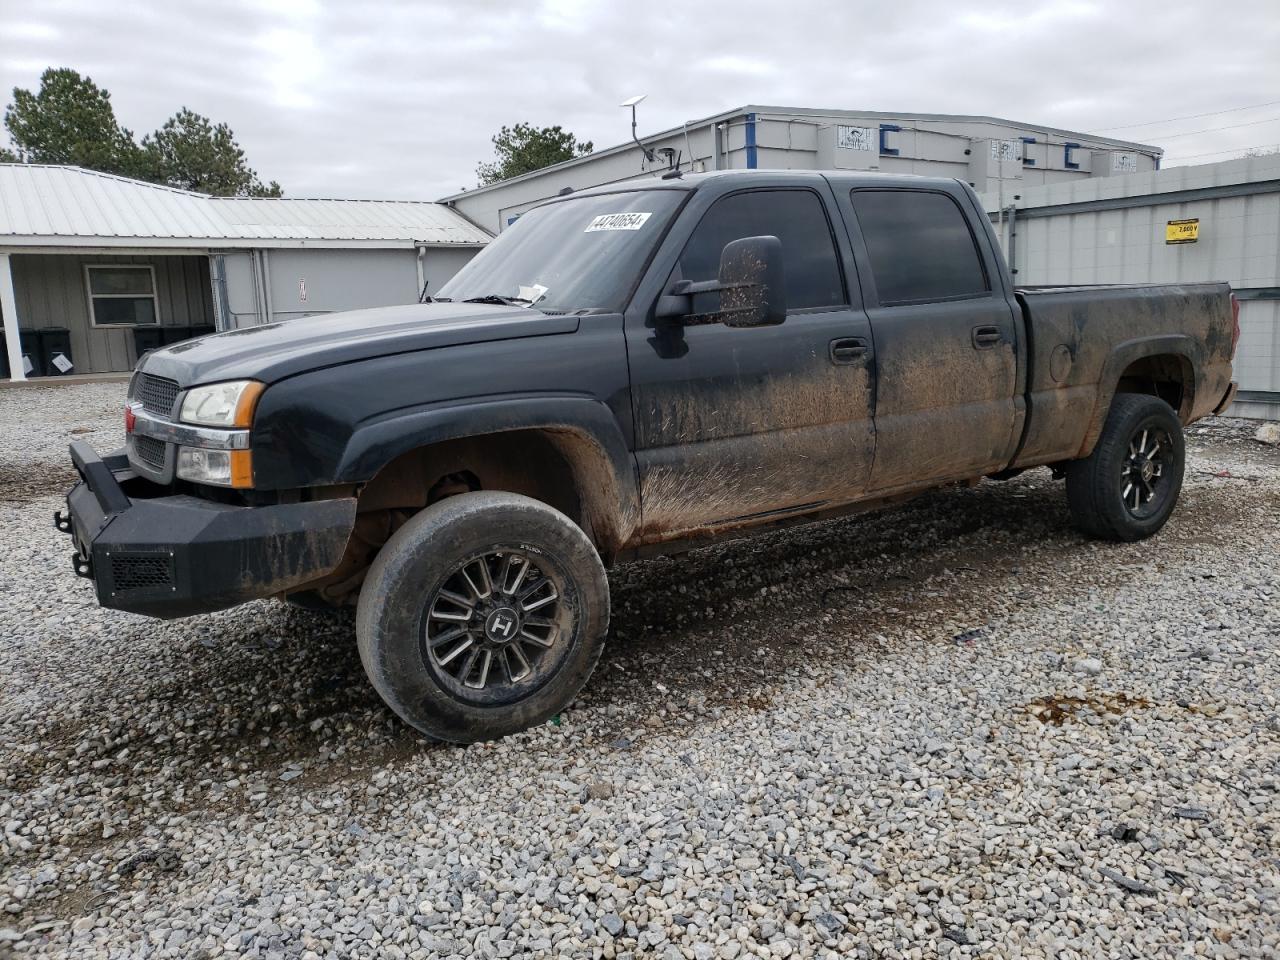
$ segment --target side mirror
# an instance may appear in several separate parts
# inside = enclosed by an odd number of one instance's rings
[[[781,241],[775,236],[755,236],[732,241],[723,248],[718,276],[721,293],[721,308],[722,322],[729,327],[746,327],[781,324],[786,318],[786,293]]]
[[[748,327],[780,324],[785,320],[787,309],[781,242],[776,236],[755,236],[732,241],[723,248],[717,280],[696,282],[679,279],[658,302],[655,315],[658,319],[681,320],[690,325],[722,322],[729,327]],[[720,292],[720,310],[705,314],[693,314],[692,302],[694,294]]]

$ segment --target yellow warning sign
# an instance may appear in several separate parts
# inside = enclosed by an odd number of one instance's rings
[[[1166,233],[1166,244],[1192,243],[1198,241],[1199,219],[1172,220],[1167,222]]]

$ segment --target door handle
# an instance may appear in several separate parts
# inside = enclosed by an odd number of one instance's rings
[[[1004,343],[1004,336],[996,325],[974,327],[972,334],[972,342],[975,349],[988,349]]]
[[[865,358],[869,351],[866,341],[862,338],[843,338],[830,341],[829,355],[832,362],[838,364],[850,364],[855,363]]]

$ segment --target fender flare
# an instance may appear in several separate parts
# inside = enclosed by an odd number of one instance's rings
[[[335,472],[334,483],[365,483],[398,456],[439,442],[523,430],[543,430],[549,432],[574,473],[592,527],[602,547],[617,548],[627,541],[640,521],[640,499],[636,465],[615,415],[606,404],[590,396],[538,395],[471,399],[467,402],[395,411],[361,423],[350,437]]]
[[[1197,372],[1202,369],[1205,361],[1203,347],[1188,334],[1170,334],[1134,338],[1116,344],[1106,357],[1098,383],[1097,399],[1078,456],[1082,458],[1090,454],[1100,435],[1118,388],[1122,372],[1135,362],[1150,357],[1166,355],[1178,356],[1187,361],[1191,377],[1184,387],[1183,409],[1176,413],[1186,423],[1186,413],[1192,409],[1197,386],[1196,380]]]

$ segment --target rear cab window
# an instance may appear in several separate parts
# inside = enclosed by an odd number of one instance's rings
[[[943,192],[904,189],[872,190],[853,189],[851,201],[867,251],[880,306],[892,306],[989,297],[992,286],[968,220],[954,198]]]

